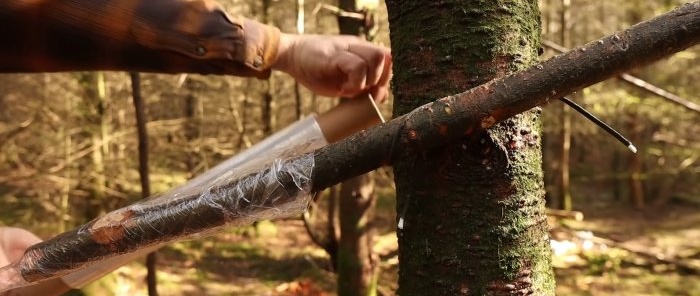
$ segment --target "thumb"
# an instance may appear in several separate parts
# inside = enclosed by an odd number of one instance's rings
[[[0,230],[0,246],[6,255],[8,260],[13,261],[19,259],[24,253],[27,248],[42,241],[42,240],[32,233],[24,229],[12,227],[2,227]]]
[[[339,84],[341,95],[351,97],[365,90],[367,86],[367,71],[368,67],[365,61],[360,57],[349,52],[344,51],[339,53],[334,59],[337,69],[340,70]]]

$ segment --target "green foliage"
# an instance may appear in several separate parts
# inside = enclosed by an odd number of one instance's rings
[[[602,275],[610,273],[615,273],[619,271],[623,260],[626,255],[626,252],[620,250],[614,249],[603,251],[596,250],[584,252],[584,257],[588,262],[588,273],[592,275]]]

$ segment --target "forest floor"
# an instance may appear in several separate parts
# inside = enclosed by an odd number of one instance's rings
[[[641,250],[667,260],[679,260],[690,266],[700,267],[700,207],[685,205],[668,206],[642,211],[633,210],[626,205],[617,207],[607,205],[583,210],[586,216],[583,222],[566,222],[567,229],[581,230],[579,238],[556,235],[558,240],[554,260],[557,283],[557,295],[700,295],[700,275],[681,270],[672,264],[666,264],[643,258],[622,249]],[[263,222],[254,227],[233,230],[208,238],[174,244],[160,251],[158,266],[159,289],[161,295],[334,295],[335,275],[327,270],[328,258],[323,250],[312,244],[300,220],[285,220],[273,223]],[[381,257],[379,288],[380,295],[395,295],[398,266],[396,235],[392,230],[394,217],[383,217],[377,221],[380,230],[375,249]],[[145,270],[142,263],[133,263],[120,269],[84,290],[86,295],[137,295],[145,293],[143,281]],[[592,235],[620,242],[623,249],[615,248],[583,238]],[[382,204],[380,200],[380,207],[392,207],[391,203]]]

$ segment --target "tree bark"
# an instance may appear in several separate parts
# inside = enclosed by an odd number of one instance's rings
[[[406,157],[423,158],[424,152],[444,145],[466,136],[481,134],[488,128],[511,117],[534,118],[534,114],[516,115],[582,88],[640,66],[645,65],[700,42],[700,2],[696,1],[676,9],[664,15],[586,45],[504,78],[494,80],[460,94],[445,97],[381,125],[353,135],[346,139],[319,149],[262,169],[258,172],[232,179],[230,183],[209,189],[215,197],[228,198],[228,194],[213,194],[230,191],[238,185],[246,184],[241,188],[251,200],[261,194],[250,181],[275,169],[276,180],[287,193],[281,197],[256,206],[260,209],[283,206],[297,196],[298,189],[291,171],[281,169],[289,167],[295,170],[313,164],[308,191],[317,192],[341,181],[370,171]],[[94,225],[95,221],[31,247],[17,264],[24,279],[30,283],[55,277],[82,266],[87,262],[135,251],[140,247],[173,240],[220,227],[231,221],[216,204],[198,202],[199,193],[173,200],[165,205],[140,208],[136,211],[116,211],[108,225]],[[72,262],[58,262],[51,258],[73,258]],[[473,236],[470,241],[452,241],[456,244],[466,244],[478,239]],[[187,220],[188,217],[208,217],[203,220]],[[420,67],[410,71],[421,75]],[[493,154],[506,156],[501,149]],[[491,188],[495,190],[506,190],[509,188]],[[533,286],[547,284],[533,282]],[[391,21],[396,21],[395,10]],[[414,224],[423,223],[413,219]]]
[[[419,155],[405,155],[393,162],[398,200],[397,210],[405,219],[404,228],[398,230],[399,244],[399,295],[554,295],[554,280],[545,214],[539,110],[531,110],[495,125],[487,119],[483,129],[469,133],[449,145],[424,151]],[[540,30],[538,1],[494,1],[477,3],[461,0],[435,2],[387,0],[390,18],[392,50],[396,65],[394,78],[395,114],[404,114],[438,97],[446,96],[522,69],[537,62]],[[437,126],[438,134],[449,128]],[[435,114],[451,111],[434,110]]]

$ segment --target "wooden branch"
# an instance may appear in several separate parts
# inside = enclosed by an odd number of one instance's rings
[[[643,90],[651,93],[671,102],[686,108],[686,109],[700,113],[700,105],[672,93],[654,85],[644,80],[630,74],[623,73],[618,76],[621,80],[639,88]],[[560,53],[568,51],[569,49],[548,40],[543,40],[542,44]]]
[[[325,10],[330,13],[338,17],[352,18],[353,19],[363,20],[365,19],[365,15],[363,13],[351,12],[346,11],[339,8],[338,7],[323,3],[319,3],[313,11],[313,14],[316,15],[321,10]]]
[[[16,125],[16,126],[3,129],[0,129],[0,148],[3,148],[7,144],[11,142],[11,139],[19,135],[24,131],[28,130],[29,126],[37,119],[39,118],[39,111],[30,118]]]
[[[582,88],[685,49],[700,42],[700,0],[656,18],[553,58],[534,67],[488,83],[463,93],[438,100],[379,126],[356,134],[344,140],[309,153],[286,160],[280,165],[267,167],[258,172],[232,178],[227,183],[211,188],[202,188],[203,192],[166,200],[166,202],[129,207],[112,212],[77,229],[60,235],[30,248],[17,264],[24,279],[29,283],[56,277],[95,261],[207,232],[220,227],[250,223],[251,217],[270,217],[259,214],[295,205],[308,188],[299,189],[298,170],[312,167],[310,190],[316,192],[352,177],[368,172],[399,158],[414,155],[491,126],[498,122]],[[264,190],[260,176],[273,179],[277,187],[275,198],[268,198],[270,193]],[[234,198],[236,191],[246,193],[242,198]]]
[[[667,100],[677,104],[691,111],[696,111],[694,112],[700,113],[700,105],[688,100],[682,98],[674,94],[636,77],[626,73],[622,73],[619,77],[622,80],[638,87],[654,94]]]
[[[588,240],[597,244],[601,244],[626,251],[644,259],[654,264],[667,264],[675,267],[680,271],[686,274],[700,274],[700,268],[687,263],[687,261],[682,258],[677,259],[675,258],[667,258],[662,254],[656,253],[636,247],[628,246],[622,242],[615,241],[610,239],[597,236],[590,234],[583,234],[570,227],[562,226],[562,230],[566,231],[570,235],[583,240]]]
[[[583,221],[584,217],[583,213],[579,211],[574,211],[555,209],[547,208],[545,213],[549,216],[558,218],[562,218],[571,219],[577,221]]]
[[[313,190],[317,191],[347,179],[391,163],[398,157],[412,154],[417,155],[422,151],[445,144],[452,140],[491,126],[498,122],[587,86],[591,85],[635,68],[648,64],[694,45],[700,42],[700,2],[696,1],[677,8],[670,12],[558,56],[528,69],[482,85],[463,93],[441,99],[381,125],[354,135],[345,140],[320,149],[315,152],[315,164],[313,182]]]
[[[608,239],[595,236],[583,237],[581,238],[587,238],[596,243],[600,244],[604,244],[608,246],[624,250],[657,264],[666,264],[674,266],[679,270],[687,274],[700,274],[700,269],[686,262],[682,259],[665,258],[662,254],[658,254],[637,248],[627,246],[623,243],[618,242]]]
[[[220,186],[202,188],[202,192],[156,201],[151,200],[111,212],[71,231],[59,235],[29,248],[16,265],[25,282],[31,283],[57,277],[90,264],[96,261],[134,252],[146,248],[161,246],[169,242],[194,236],[226,226],[236,226],[247,225],[256,220],[279,216],[280,212],[293,211],[302,207],[306,203],[298,196],[305,196],[298,184],[300,169],[312,165],[308,155],[303,167],[295,167],[296,163],[281,163],[247,175],[230,177],[228,182]],[[235,193],[244,192],[244,197]],[[306,192],[309,186],[304,185]]]

